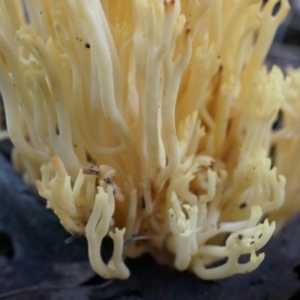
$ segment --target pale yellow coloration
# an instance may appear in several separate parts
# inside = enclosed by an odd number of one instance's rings
[[[300,176],[300,162],[299,158],[300,140],[300,88],[299,84],[300,80],[300,70],[288,69],[287,73],[291,81],[286,97],[281,109],[282,115],[282,128],[272,134],[272,144],[275,148],[275,158],[274,160],[279,172],[285,176],[287,182],[286,187],[285,200],[281,208],[271,213],[270,218],[277,221],[276,231],[279,231],[283,226],[295,213],[299,211],[300,204],[300,200],[299,196],[300,190],[299,180]]]
[[[35,182],[39,192],[69,232],[85,233],[88,243],[90,260],[95,272],[106,278],[128,278],[129,272],[123,261],[127,257],[137,257],[144,253],[150,253],[160,262],[170,264],[180,270],[190,270],[203,279],[217,279],[239,273],[247,273],[256,268],[265,256],[255,253],[269,241],[276,225],[262,218],[280,208],[284,201],[285,178],[278,174],[269,157],[270,147],[283,138],[272,136],[272,126],[280,110],[286,111],[299,126],[299,113],[293,118],[293,108],[285,100],[290,85],[295,85],[293,77],[284,78],[281,70],[276,67],[269,71],[262,65],[277,28],[289,10],[288,0],[282,0],[279,11],[273,16],[273,9],[278,0],[270,0],[263,6],[261,0],[148,0],[26,0],[29,22],[24,21],[20,0],[0,0],[0,87],[4,100],[9,134],[15,146],[14,163],[30,184]],[[114,251],[108,264],[104,263],[99,253],[103,238],[108,235],[113,239]],[[283,131],[293,136],[295,127],[287,124]],[[243,264],[239,263],[240,255],[248,255],[249,261]],[[215,266],[222,259],[224,264]]]

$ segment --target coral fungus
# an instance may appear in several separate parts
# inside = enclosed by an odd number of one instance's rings
[[[35,182],[40,195],[47,200],[47,207],[52,209],[68,232],[86,234],[91,264],[97,273],[106,278],[127,278],[130,274],[123,260],[127,257],[137,257],[146,252],[151,253],[158,261],[173,265],[179,270],[190,270],[203,279],[216,279],[253,270],[262,262],[264,254],[256,254],[269,240],[275,229],[275,222],[269,222],[265,215],[280,220],[280,210],[285,198],[285,179],[272,164],[269,153],[271,147],[277,144],[279,151],[276,159],[285,176],[283,157],[279,148],[290,147],[284,142],[295,128],[293,120],[281,131],[273,134],[272,126],[280,110],[292,113],[289,88],[293,83],[293,76],[285,77],[277,66],[268,71],[263,62],[277,28],[289,11],[288,0],[282,0],[279,10],[274,12],[277,0],[262,1],[258,0],[163,0],[87,0],[25,0],[26,15],[19,0],[6,1],[0,0],[0,88],[4,100],[8,131],[15,146],[14,163],[30,184]],[[114,243],[113,255],[108,263],[104,263],[99,252],[103,238],[109,234]],[[239,261],[240,256],[247,254],[249,259],[245,264]]]

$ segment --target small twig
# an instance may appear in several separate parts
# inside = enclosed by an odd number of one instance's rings
[[[150,236],[144,236],[136,234],[134,235],[133,235],[124,241],[124,246],[125,246],[131,243],[142,240],[147,240],[153,238]]]
[[[72,235],[64,241],[66,243],[64,244],[69,244],[71,243],[78,238],[84,235],[81,233],[71,231],[70,234]]]

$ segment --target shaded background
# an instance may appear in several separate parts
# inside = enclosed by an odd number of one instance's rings
[[[131,272],[131,277],[125,281],[113,280],[105,281],[95,275],[88,262],[86,241],[84,237],[80,237],[69,244],[65,244],[65,240],[70,237],[64,230],[57,219],[51,211],[45,209],[45,201],[39,197],[35,190],[24,183],[21,176],[13,167],[10,162],[11,142],[3,139],[0,143],[0,300],[25,299],[80,299],[196,299],[260,299],[267,300],[300,299],[300,281],[297,273],[300,273],[300,215],[296,216],[284,229],[280,235],[272,239],[263,250],[266,254],[266,258],[260,267],[252,273],[244,275],[237,275],[223,280],[213,281],[203,281],[188,272],[179,272],[164,266],[158,265],[148,254],[136,260],[127,260],[127,264]],[[292,0],[291,4],[293,8],[285,22],[280,28],[266,60],[268,66],[276,64],[284,68],[288,65],[300,68],[300,0]],[[103,257],[109,258],[112,246],[110,240],[106,240],[102,250]]]

